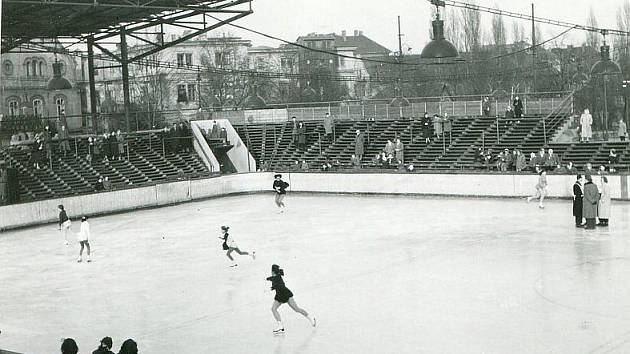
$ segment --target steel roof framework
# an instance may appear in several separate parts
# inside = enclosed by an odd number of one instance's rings
[[[31,40],[43,38],[53,38],[55,43],[71,41],[70,47],[79,43],[87,44],[88,60],[88,71],[92,120],[96,121],[96,97],[94,55],[95,49],[119,62],[122,71],[124,104],[127,128],[129,132],[130,102],[128,65],[160,51],[244,17],[252,13],[251,0],[44,0],[2,0],[2,53],[27,45]],[[130,38],[146,44],[140,52],[134,51],[134,56],[130,57],[127,44]],[[171,29],[187,31],[183,36],[167,41],[166,33],[171,33]],[[118,44],[120,49],[115,52],[107,47],[114,43]]]

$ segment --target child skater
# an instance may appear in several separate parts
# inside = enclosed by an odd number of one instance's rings
[[[229,226],[221,226],[221,231],[222,229],[223,236],[218,238],[223,240],[223,244],[222,246],[224,250],[228,250],[226,254],[232,263],[229,267],[235,267],[239,264],[236,263],[231,255],[231,253],[235,251],[240,255],[250,255],[250,253],[248,252],[241,251],[235,242],[233,238],[228,234]],[[255,251],[252,251],[251,256],[255,260]]]
[[[277,174],[275,175],[274,176],[275,180],[273,184],[273,189],[276,191],[275,200],[276,205],[280,208],[280,213],[284,212],[284,209],[285,205],[283,202],[283,200],[286,195],[286,190],[289,186],[289,184],[281,180],[282,176],[281,174]]]
[[[80,231],[78,234],[78,240],[80,244],[80,249],[79,256],[76,262],[82,262],[82,255],[84,248],[87,248],[87,262],[91,262],[90,253],[90,246],[89,242],[90,230],[90,226],[87,220],[87,216],[82,216],[81,221]]]
[[[539,177],[538,182],[535,187],[536,189],[536,194],[533,196],[527,198],[528,203],[529,202],[533,199],[539,198],[539,208],[543,209],[544,208],[543,201],[547,193],[547,188],[546,173],[544,170],[540,170],[542,171],[539,171]]]
[[[71,226],[71,222],[69,218],[68,217],[63,205],[59,204],[61,205],[58,205],[58,209],[60,210],[59,215],[59,225],[58,229],[62,232],[64,239],[64,244],[67,245],[69,244],[67,237],[68,230],[69,230]]]
[[[279,306],[286,302],[293,310],[301,314],[309,320],[310,324],[314,327],[316,326],[316,322],[315,318],[311,318],[307,312],[299,307],[293,298],[293,293],[286,287],[282,277],[284,275],[284,271],[277,265],[273,263],[271,270],[272,274],[273,275],[265,279],[272,282],[271,290],[275,290],[276,294],[274,300],[271,310],[275,319],[278,323],[278,327],[274,330],[274,334],[279,334],[284,333],[284,329],[280,315],[277,310]]]

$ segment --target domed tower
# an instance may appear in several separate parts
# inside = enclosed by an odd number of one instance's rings
[[[622,72],[618,64],[610,59],[610,47],[603,42],[600,53],[601,57],[599,61],[593,65],[590,72],[591,76],[589,85],[592,91],[592,102],[593,106],[591,110],[593,117],[593,126],[594,130],[604,131],[604,138],[607,138],[607,131],[612,129],[613,123],[623,116],[623,96],[621,87],[622,79]]]

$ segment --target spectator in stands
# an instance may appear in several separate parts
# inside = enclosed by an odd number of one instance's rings
[[[290,171],[296,172],[300,171],[301,167],[300,169],[300,162],[297,160],[296,159],[292,165],[291,164]]]
[[[334,128],[334,118],[327,112],[324,118],[323,124],[324,126],[325,133],[325,137],[326,141],[333,142],[334,142],[333,130]]]
[[[94,138],[93,136],[93,144],[94,142],[93,149],[93,159],[96,161],[101,161],[103,158],[103,150],[102,141],[99,136],[95,136]]]
[[[445,111],[443,119],[443,130],[444,134],[449,140],[449,144],[451,143],[452,137],[451,132],[452,134],[452,120]]]
[[[123,342],[119,351],[118,354],[138,354],[138,351],[137,344],[134,340],[130,339],[128,339]]]
[[[381,155],[382,154],[378,153],[372,158],[371,162],[371,166],[374,167],[380,167],[382,166]]]
[[[70,137],[65,125],[61,125],[61,129],[58,134],[59,142],[60,146],[60,150],[64,157],[66,157],[68,151],[70,151],[70,146],[69,141]]]
[[[517,118],[521,118],[522,116],[523,110],[523,106],[522,102],[518,96],[516,96],[513,102],[514,112],[514,117]]]
[[[99,177],[96,183],[95,187],[96,191],[100,191],[99,192],[104,190],[104,181],[103,177],[99,176]]]
[[[221,141],[223,145],[229,145],[228,137],[226,128],[224,127],[222,127],[220,131],[219,138]]]
[[[618,134],[620,141],[625,141],[628,135],[627,128],[626,124],[623,119],[620,119],[618,125]]]
[[[52,135],[51,135],[49,126],[46,126],[41,136],[41,141],[43,142],[46,155],[46,160],[51,161],[52,157]]]
[[[108,191],[112,190],[112,184],[108,177],[106,175],[102,181],[103,189],[106,191]]]
[[[306,128],[303,122],[300,122],[298,126],[298,130],[297,131],[298,135],[297,142],[298,149],[303,150],[305,150],[306,146],[306,135],[307,133]]]
[[[361,167],[361,160],[354,154],[352,154],[351,157],[351,165],[353,169],[360,169]]]
[[[213,122],[210,133],[209,132],[210,138],[211,139],[219,139],[220,137],[220,127],[217,123],[216,120],[213,120]]]
[[[42,167],[40,165],[42,162],[44,150],[43,152],[43,143],[38,140],[37,140],[32,151],[31,152],[29,160],[33,168],[38,170]]]
[[[488,117],[490,117],[491,111],[491,105],[488,97],[484,97],[482,103],[483,116]]]
[[[411,173],[412,172],[414,171],[414,166],[413,164],[409,164],[407,167],[407,171]]]
[[[364,135],[360,130],[356,130],[355,143],[355,153],[356,157],[360,160],[362,160],[364,152],[364,142],[365,140]]]
[[[124,159],[125,151],[125,139],[121,132],[120,128],[116,133],[116,137],[118,152],[118,157],[119,161]]]
[[[475,167],[480,168],[484,166],[485,165],[485,161],[484,152],[482,148],[480,146],[477,150],[475,157]]]
[[[506,128],[506,129],[513,124],[514,116],[514,112],[511,105],[509,104],[508,103],[505,113],[504,118],[505,124],[504,128]]]
[[[599,190],[600,194],[600,198],[598,204],[598,209],[597,207],[599,223],[596,226],[608,226],[609,220],[611,213],[611,199],[610,188],[608,182],[608,178],[605,176],[601,176],[601,184]]]
[[[187,123],[188,122],[180,122],[179,127],[179,129],[181,137],[181,143],[182,149],[186,152],[190,152],[192,140],[190,139],[191,135],[191,131]]]
[[[112,161],[117,160],[119,156],[119,151],[117,139],[116,134],[117,133],[113,131],[109,134],[108,141],[110,153],[110,156],[109,156]]]
[[[425,140],[425,144],[429,144],[430,143],[431,135],[431,120],[428,114],[425,111],[424,116],[422,122],[422,136],[423,136]]]
[[[499,171],[506,171],[505,162],[505,153],[506,152],[502,151],[496,156],[495,161],[495,166],[498,172]]]
[[[533,152],[530,154],[529,167],[530,170],[535,172],[538,166],[539,166],[538,159],[536,153]]]
[[[527,168],[527,162],[525,156],[522,152],[521,150],[516,150],[515,168],[517,172],[520,172]]]
[[[544,168],[548,171],[552,171],[556,169],[560,169],[561,165],[560,155],[554,154],[554,153],[553,149],[549,148],[545,158]]]
[[[396,139],[395,150],[395,156],[397,160],[404,164],[404,145],[399,138]]]
[[[105,161],[107,161],[111,155],[111,153],[109,141],[109,135],[108,133],[104,133],[101,140],[100,141],[100,145],[102,149],[102,154]]]
[[[99,346],[97,349],[92,352],[92,354],[115,354],[111,351],[112,345],[113,347],[113,342],[111,337],[104,337],[100,342]]]
[[[395,153],[395,147],[394,143],[390,140],[387,140],[387,142],[383,150],[384,151],[386,156]]]
[[[177,174],[177,180],[181,180],[180,181],[185,179],[185,173],[182,169],[178,169]]]
[[[432,121],[434,130],[434,134],[436,137],[440,137],[442,134],[442,125],[443,123],[441,117],[437,114],[435,114]]]
[[[575,219],[575,227],[583,227],[584,225],[582,221],[583,217],[583,179],[581,174],[577,174],[577,179],[573,186],[573,215]]]
[[[589,142],[589,141],[592,137],[592,131],[591,126],[593,122],[592,117],[588,109],[585,109],[583,113],[580,118],[580,129],[581,141],[584,142]]]
[[[61,348],[61,353],[64,354],[77,354],[79,349],[75,341],[71,338],[65,338],[62,343]]]
[[[592,178],[590,174],[585,176],[587,181],[584,186],[583,191],[583,216],[586,220],[586,229],[595,229],[595,221],[597,214],[597,207],[600,197],[599,191],[596,185],[592,182]]]
[[[577,169],[574,166],[572,162],[568,162],[561,170],[561,173],[568,174],[575,174],[577,173]]]
[[[596,173],[592,166],[592,163],[588,162],[585,167],[584,171],[584,175],[586,176],[590,176]]]
[[[615,164],[616,166],[619,162],[619,157],[617,154],[615,149],[613,148],[609,151],[608,160],[609,171],[613,174],[616,170],[615,169]]]
[[[305,161],[307,160],[302,160],[300,167],[301,171],[306,172],[310,171],[309,170],[309,166],[307,162]]]
[[[600,166],[597,173],[599,175],[606,175],[607,173],[605,166],[601,165]]]
[[[484,161],[485,165],[488,170],[491,170],[491,164],[493,161],[495,157],[491,148],[490,148],[488,149],[487,149],[484,155]]]
[[[298,124],[295,116],[294,115],[291,119],[292,131],[292,143],[296,145],[298,144],[298,129],[299,125]]]
[[[505,171],[511,170],[514,165],[514,161],[515,162],[513,154],[507,148],[504,150],[505,168],[504,172]]]

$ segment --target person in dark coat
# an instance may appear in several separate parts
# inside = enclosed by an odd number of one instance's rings
[[[360,130],[356,130],[355,143],[355,154],[357,158],[361,161],[363,157],[364,151],[364,144],[365,140],[364,135]]]
[[[582,210],[583,212],[583,197],[582,184],[583,182],[581,174],[577,174],[577,179],[573,186],[573,215],[575,218],[575,227],[583,227],[584,225],[582,221],[583,215]]]
[[[180,137],[181,133],[176,123],[173,123],[172,127],[170,131],[171,150],[174,154],[180,151],[181,144],[180,143]]]
[[[71,338],[65,338],[63,341],[60,349],[62,354],[77,354],[79,350],[77,345],[75,341]]]
[[[431,135],[431,120],[426,111],[422,120],[422,135],[425,141],[425,145],[430,143]]]
[[[138,352],[137,344],[134,340],[130,339],[128,339],[123,342],[119,351],[118,354],[137,354]]]
[[[227,131],[225,128],[221,128],[220,135],[219,133],[219,137],[221,140],[223,145],[227,145],[228,144],[228,140]]]
[[[298,136],[297,139],[297,145],[298,149],[304,150],[306,145],[306,128],[303,123],[304,122],[300,122],[297,131]]]
[[[599,191],[596,185],[592,181],[591,175],[587,175],[586,178],[587,181],[584,186],[583,197],[583,216],[586,220],[586,229],[595,229],[595,223],[597,215],[597,207],[600,197]]]
[[[109,157],[113,160],[118,159],[119,155],[118,140],[117,142],[116,134],[113,130],[109,135],[108,140],[110,154]]]
[[[523,109],[523,105],[519,97],[517,96],[516,96],[513,102],[514,110],[514,114],[515,118],[520,118],[522,117]]]
[[[111,155],[111,153],[109,141],[109,135],[108,133],[104,133],[102,137],[101,144],[102,155],[103,155],[105,159],[109,159],[109,158]]]
[[[213,139],[219,139],[220,132],[220,128],[216,121],[213,121],[213,123],[210,134],[210,138]]]
[[[192,140],[190,139],[191,135],[191,131],[189,127],[186,123],[182,122],[180,124],[180,130],[182,138],[182,146],[185,151],[188,152],[191,150],[192,146]]]

